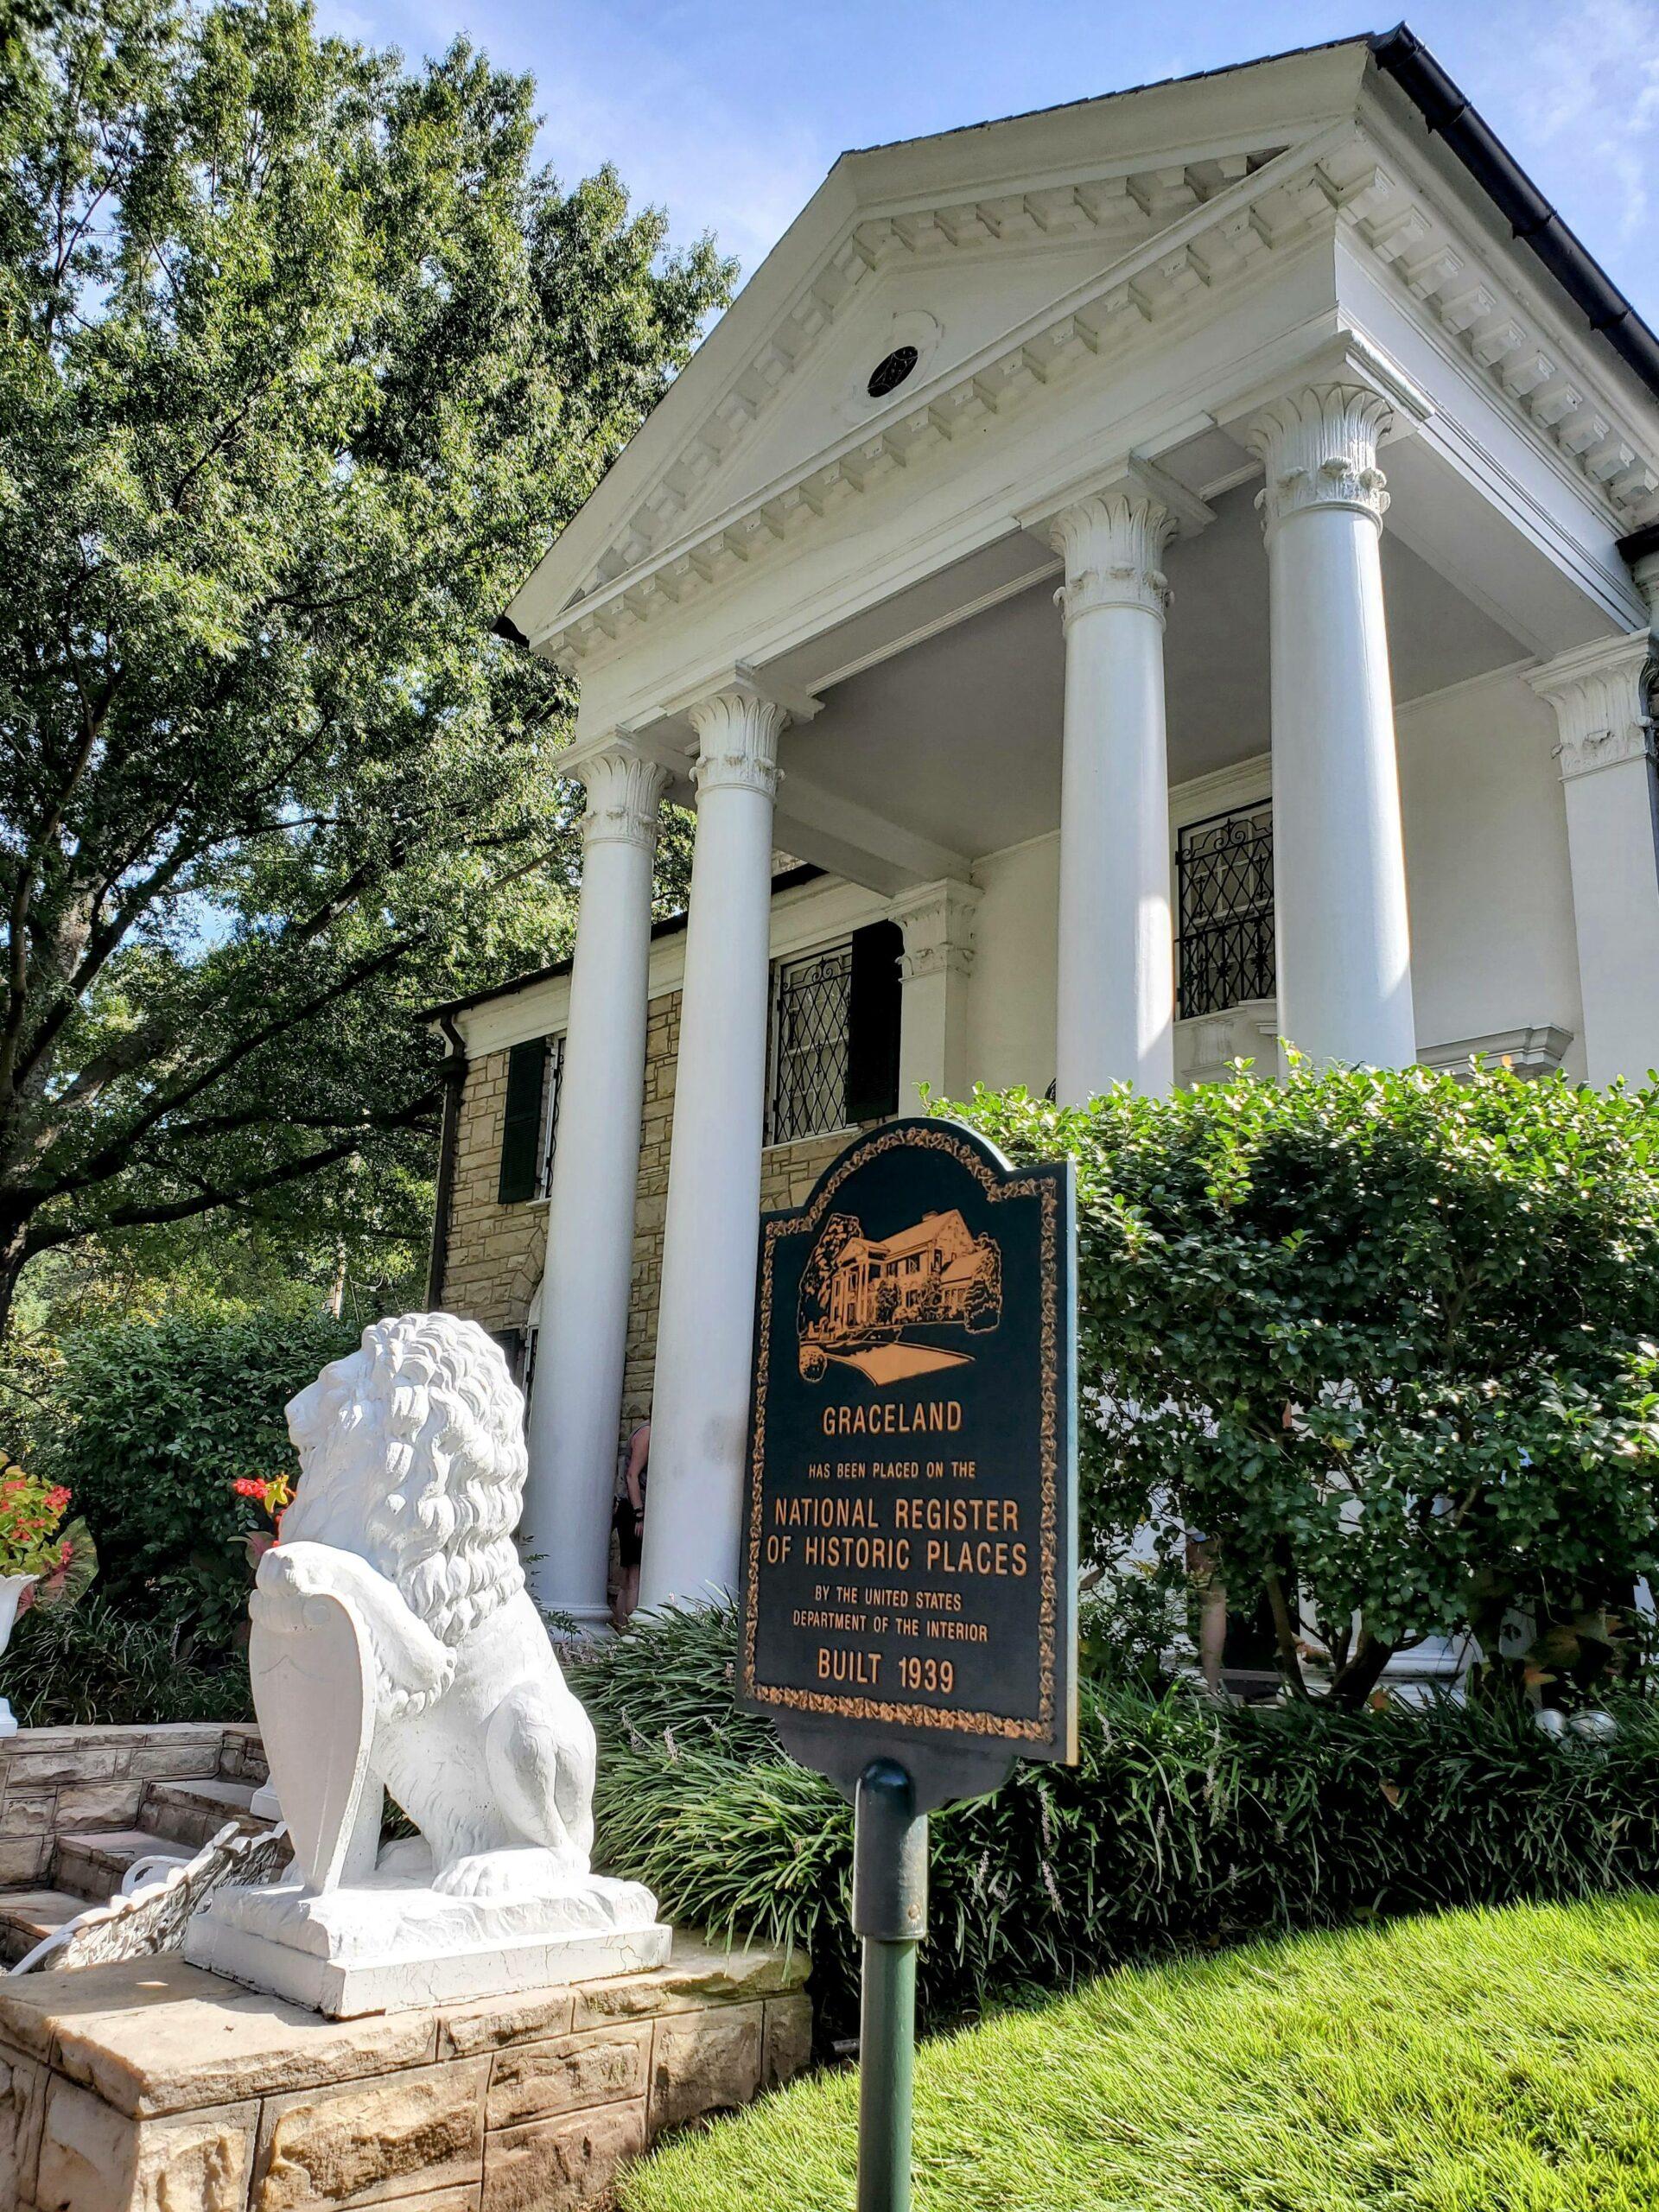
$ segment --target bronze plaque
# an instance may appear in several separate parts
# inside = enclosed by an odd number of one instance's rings
[[[849,1789],[869,1759],[889,1755],[910,1770],[925,1806],[996,1787],[1016,1758],[1075,1758],[1076,1535],[1074,1209],[1070,1162],[1014,1168],[983,1138],[950,1121],[912,1118],[855,1139],[824,1173],[804,1207],[764,1218],[760,1249],[755,1369],[741,1563],[741,1696],[772,1717],[791,1752]]]

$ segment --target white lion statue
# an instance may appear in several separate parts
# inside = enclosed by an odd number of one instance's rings
[[[184,1946],[190,1960],[340,2015],[659,1965],[671,1941],[648,1890],[589,1871],[596,1743],[587,1714],[565,1682],[512,1544],[526,1477],[522,1400],[496,1344],[474,1323],[433,1313],[370,1325],[357,1352],[327,1367],[286,1409],[302,1477],[276,1543],[262,1558],[251,1602],[251,1672],[272,1784],[293,1841],[296,1869],[283,1883],[218,1892],[192,1923]],[[383,1786],[416,1823],[421,1837],[380,1846]]]

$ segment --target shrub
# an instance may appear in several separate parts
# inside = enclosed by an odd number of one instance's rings
[[[1606,1749],[1548,1738],[1511,1703],[1344,1712],[1312,1703],[1233,1708],[1178,1687],[1163,1695],[1089,1675],[1082,1684],[1080,1764],[1074,1769],[1021,1765],[998,1795],[933,1817],[929,1937],[919,1957],[922,2005],[936,2023],[1025,1985],[1052,1988],[1118,1961],[1185,1946],[1338,1923],[1360,1915],[1587,1895],[1659,1881],[1659,1708],[1633,1698],[1619,1703],[1620,1733]],[[601,1737],[596,1809],[604,1862],[654,1887],[668,1916],[741,1938],[802,1946],[811,1954],[822,2025],[832,2035],[853,2023],[857,1960],[849,1926],[851,1812],[828,1782],[785,1759],[766,1723],[734,1707],[734,1617],[713,1610],[640,1624],[574,1674]]]
[[[251,1579],[244,1538],[260,1521],[251,1504],[232,1491],[235,1479],[268,1480],[294,1463],[283,1416],[284,1402],[327,1362],[352,1348],[358,1332],[333,1320],[283,1316],[254,1322],[180,1320],[118,1325],[67,1336],[54,1386],[65,1415],[58,1432],[38,1444],[32,1470],[68,1486],[94,1537],[100,1561],[99,1591],[111,1614],[154,1622],[169,1637],[204,1653],[222,1653],[235,1643],[243,1626]]]
[[[73,1606],[32,1610],[20,1618],[0,1669],[0,1680],[22,1726],[157,1726],[178,1722],[249,1720],[254,1718],[246,1661],[236,1652],[212,1665],[181,1658],[164,1629],[115,1611],[96,1592]]]
[[[1637,1579],[1659,1564],[1659,1090],[1605,1094],[1504,1073],[1313,1071],[1299,1065],[1283,1084],[1240,1079],[1159,1097],[1119,1089],[1071,1111],[1014,1090],[953,1109],[1017,1159],[1072,1157],[1078,1184],[1082,1491],[1086,1544],[1109,1555],[1139,1526],[1160,1520],[1173,1554],[1186,1522],[1211,1535],[1235,1611],[1264,1590],[1274,1613],[1282,1665],[1299,1681],[1295,1607],[1287,1555],[1335,1669],[1338,1700],[1361,1704],[1393,1653],[1426,1637],[1472,1628],[1494,1663],[1505,1618],[1525,1612],[1538,1626],[1532,1671],[1586,1685],[1609,1665]]]
[[[1555,2212],[1565,2207],[1633,2212],[1659,2202],[1659,2148],[1650,2100],[1659,2033],[1649,1995],[1659,1969],[1659,1902],[1646,1899],[1448,1916],[1394,1927],[1256,1945],[1226,1956],[1113,1975],[1068,1998],[1000,2018],[919,2051],[914,2097],[917,2198],[932,2212],[1040,2212],[1156,2205],[1160,2212],[1276,2211]],[[849,2206],[852,2202],[858,2084],[848,2071],[805,2080],[710,2130],[680,2137],[621,2177],[618,2195],[626,2212],[725,2212],[732,2206]]]

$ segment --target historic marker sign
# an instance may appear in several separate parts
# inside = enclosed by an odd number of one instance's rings
[[[914,1779],[918,1809],[997,1786],[1016,1758],[1075,1758],[1075,1478],[1073,1210],[1070,1164],[1013,1168],[976,1134],[946,1120],[902,1120],[855,1141],[823,1175],[804,1208],[766,1217],[760,1240],[754,1387],[742,1561],[741,1696],[773,1718],[791,1750],[849,1790],[874,1758],[897,1759]]]

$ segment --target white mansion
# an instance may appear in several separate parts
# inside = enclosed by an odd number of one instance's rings
[[[584,877],[574,960],[434,1014],[453,1047],[432,1300],[537,1340],[527,1531],[544,1603],[601,1618],[620,1419],[653,1410],[645,1601],[728,1585],[736,1560],[760,1205],[799,1199],[849,1127],[984,1081],[1079,1100],[1119,1080],[1159,1088],[1219,1073],[1238,1055],[1273,1068],[1281,1037],[1317,1058],[1456,1066],[1477,1051],[1602,1084],[1659,1064],[1659,922],[1648,588],[1659,589],[1659,344],[1423,48],[1405,30],[842,157],[511,606],[515,632],[580,675],[581,715],[564,765],[587,788]],[[664,798],[697,809],[689,914],[652,925],[652,840]]]

